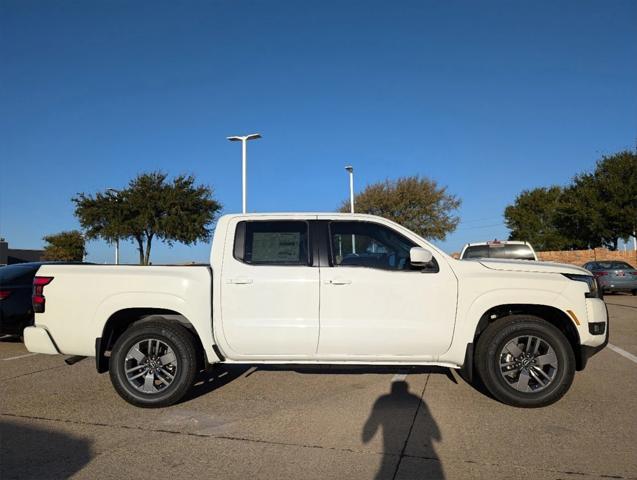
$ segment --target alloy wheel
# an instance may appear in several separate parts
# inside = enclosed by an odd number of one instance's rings
[[[504,381],[512,388],[521,392],[536,392],[546,389],[553,381],[558,371],[559,363],[554,349],[548,342],[538,336],[530,335],[524,335],[513,338],[504,345],[499,356],[499,368]]]
[[[173,383],[178,367],[177,357],[170,346],[161,340],[153,338],[148,338],[135,343],[126,354],[124,368],[127,380],[136,390],[148,394],[155,394],[163,391]]]

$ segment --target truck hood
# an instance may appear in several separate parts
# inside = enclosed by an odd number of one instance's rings
[[[550,262],[542,262],[522,260],[492,259],[482,259],[478,261],[485,267],[493,270],[526,272],[571,274],[588,275],[592,275],[589,271],[573,265]]]

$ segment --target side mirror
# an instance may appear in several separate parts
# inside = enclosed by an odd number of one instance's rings
[[[424,266],[432,261],[433,257],[432,252],[424,248],[418,247],[412,247],[410,250],[410,263],[414,266]]]

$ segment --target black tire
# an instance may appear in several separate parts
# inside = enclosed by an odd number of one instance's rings
[[[518,407],[531,408],[547,406],[562,398],[570,388],[574,377],[576,361],[573,350],[568,340],[561,331],[543,319],[530,315],[511,315],[497,320],[487,327],[478,340],[475,361],[477,372],[488,391],[498,400],[504,403]],[[512,360],[519,365],[526,360],[518,361],[522,356],[514,357],[506,347],[516,345],[515,339],[536,337],[535,345],[539,344],[547,354],[549,346],[554,353],[555,365],[535,366],[536,362],[532,361],[526,368],[513,365],[502,368],[501,361],[508,365]],[[520,391],[518,382],[523,374],[531,380],[527,382],[527,391]],[[550,381],[538,374],[538,367],[553,376]],[[545,382],[546,386],[537,381],[537,377]],[[501,373],[509,369],[516,371]],[[534,385],[537,390],[533,390]]]
[[[116,340],[110,359],[109,371],[112,384],[119,395],[127,402],[140,407],[153,408],[169,406],[179,401],[188,392],[192,385],[197,371],[197,350],[191,334],[180,324],[162,319],[154,319],[137,322],[130,327]],[[154,388],[161,389],[151,393],[139,390],[145,386],[135,386],[139,380],[129,380],[126,372],[133,361],[133,366],[138,362],[133,358],[126,355],[137,345],[146,345],[149,339],[146,364],[153,359],[158,360],[157,349],[162,345],[172,354],[175,360],[166,366],[165,372],[169,369],[169,374],[164,373],[160,374],[164,380],[159,381],[159,372],[155,375]],[[150,367],[141,365],[145,362],[140,360],[140,366],[131,376]],[[155,356],[152,355],[152,345],[156,345]],[[148,373],[141,378],[153,375]],[[166,381],[170,381],[168,385],[164,385]]]

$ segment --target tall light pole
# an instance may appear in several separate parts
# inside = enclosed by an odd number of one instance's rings
[[[262,138],[262,136],[259,133],[253,134],[242,136],[233,136],[227,137],[228,140],[233,141],[242,141],[242,212],[246,214],[247,204],[246,193],[247,177],[246,173],[247,167],[247,141]]]
[[[350,209],[351,213],[354,213],[354,193],[353,172],[353,167],[351,166],[346,166],[345,169],[349,174],[350,194]]]
[[[82,262],[86,262],[87,253],[86,246],[86,240],[87,240],[85,232],[81,232],[81,237],[83,241],[84,246],[82,258]]]
[[[350,197],[350,212],[354,214],[354,194],[353,171],[353,167],[350,165],[345,167],[345,169],[349,175]],[[356,235],[352,234],[352,253],[356,254],[355,240],[355,236]]]
[[[112,188],[107,188],[108,192],[113,194],[116,203],[118,208],[118,217],[121,222],[121,215],[119,203],[119,195],[120,191],[116,189]],[[120,261],[119,248],[119,235],[115,242],[115,265],[119,265]]]

